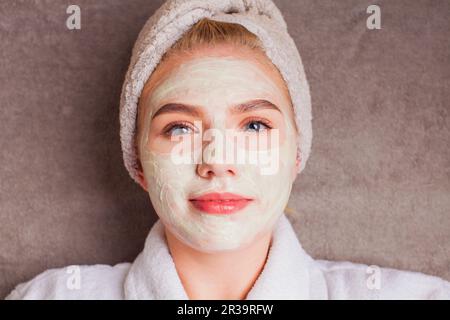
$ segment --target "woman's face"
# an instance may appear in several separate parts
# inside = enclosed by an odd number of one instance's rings
[[[155,210],[167,229],[180,240],[195,249],[206,252],[214,252],[241,248],[270,231],[286,206],[299,164],[296,158],[297,136],[289,94],[279,73],[264,55],[248,50],[225,46],[213,48],[202,48],[185,55],[174,55],[159,65],[145,86],[139,102],[139,131],[137,140],[142,168],[141,185],[147,190]]]

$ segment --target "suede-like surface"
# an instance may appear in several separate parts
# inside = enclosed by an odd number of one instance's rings
[[[382,30],[366,29],[367,8],[373,1],[295,1],[279,0],[275,2],[283,13],[301,54],[312,95],[313,139],[311,154],[305,169],[296,179],[287,211],[305,250],[317,259],[344,260],[423,272],[450,280],[450,102],[450,1],[377,1],[382,11]],[[141,27],[162,1],[135,0],[75,1],[81,8],[82,30],[68,30],[65,25],[67,6],[75,3],[70,1],[0,1],[0,149],[0,297],[4,297],[16,284],[30,279],[46,269],[76,264],[113,264],[133,260],[143,247],[145,238],[156,217],[147,194],[131,180],[123,165],[119,139],[118,107],[121,88],[133,44]]]

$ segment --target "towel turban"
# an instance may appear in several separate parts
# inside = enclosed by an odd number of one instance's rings
[[[311,149],[312,129],[311,99],[308,84],[299,52],[293,40],[288,33],[287,26],[282,14],[271,0],[168,0],[150,17],[139,34],[133,48],[129,66],[122,89],[120,101],[120,135],[124,164],[133,180],[138,184],[138,172],[139,168],[136,147],[135,143],[138,101],[144,86],[164,54],[186,32],[197,22],[203,18],[219,21],[240,24],[259,38],[267,56],[278,69],[287,85],[294,109],[296,125],[299,130],[298,157],[302,160],[298,173],[304,169]]]

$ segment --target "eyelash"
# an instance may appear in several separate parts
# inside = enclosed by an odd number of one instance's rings
[[[197,130],[193,128],[192,128],[189,122],[181,121],[176,121],[178,122],[174,122],[166,126],[164,130],[163,128],[163,135],[164,135],[170,138],[172,134],[171,132],[172,130],[173,129],[177,127],[184,127],[189,128],[195,131]]]
[[[261,123],[268,128],[266,129],[269,130],[273,128],[271,122],[263,118],[255,117],[251,117],[253,118],[247,119],[246,118],[245,125],[247,125],[253,122]]]
[[[194,130],[194,132],[198,131],[192,127],[189,122],[181,121],[176,121],[166,126],[163,130],[163,135],[168,136],[166,137],[171,137],[172,133],[171,131],[175,128],[180,127],[188,128]],[[263,123],[262,124],[267,127],[267,131],[273,128],[271,122],[265,119],[257,117],[253,117],[251,118],[246,120],[244,124],[245,125],[247,125],[253,122]]]

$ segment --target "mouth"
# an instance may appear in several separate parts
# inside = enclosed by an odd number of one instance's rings
[[[239,211],[245,208],[249,204],[253,201],[253,199],[235,194],[231,193],[208,193],[197,197],[188,199],[190,202],[196,209],[209,214],[231,214]]]

